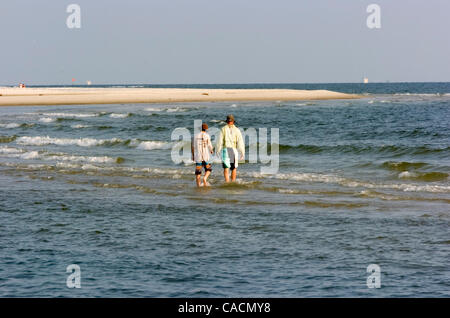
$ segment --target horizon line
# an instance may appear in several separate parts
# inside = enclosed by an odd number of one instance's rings
[[[80,86],[89,86],[96,87],[94,86],[127,85],[125,86],[134,85],[156,85],[160,86],[169,85],[273,85],[282,84],[282,85],[297,84],[361,84],[367,85],[374,84],[389,84],[412,83],[450,83],[450,81],[377,81],[366,83],[361,82],[261,82],[227,83],[109,83],[87,84],[88,83],[80,84],[74,84],[70,83],[64,84],[31,84],[27,85],[26,82],[27,87],[45,86],[71,86],[75,87]],[[15,84],[0,84],[0,87],[16,87],[19,83]]]

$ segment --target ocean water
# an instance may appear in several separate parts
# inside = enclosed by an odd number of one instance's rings
[[[385,83],[381,84],[284,84],[238,85],[191,85],[187,87],[328,89],[361,94],[365,97],[357,100],[271,102],[244,102],[8,107],[0,107],[0,296],[6,297],[450,297],[450,83]],[[280,163],[278,173],[269,176],[260,172],[262,163],[240,163],[237,184],[224,184],[220,162],[215,161],[209,188],[196,189],[194,179],[194,165],[188,160],[176,165],[171,161],[171,149],[181,144],[170,139],[175,127],[185,127],[193,131],[193,120],[200,119],[219,129],[228,113],[234,113],[239,128],[279,128]],[[378,264],[381,270],[381,288],[369,289],[366,284],[369,264]],[[75,263],[81,268],[81,288],[68,288],[66,267]],[[149,87],[158,85],[131,85]]]

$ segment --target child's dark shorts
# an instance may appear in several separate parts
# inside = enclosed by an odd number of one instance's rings
[[[202,172],[202,166],[205,170],[205,172],[209,171],[210,173],[212,170],[212,164],[208,162],[203,161],[201,162],[196,162],[195,176],[196,175],[200,175]]]

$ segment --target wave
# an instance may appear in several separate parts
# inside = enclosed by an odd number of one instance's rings
[[[447,173],[439,172],[416,172],[402,171],[398,176],[399,178],[404,179],[409,179],[419,181],[430,182],[447,180],[449,175]]]
[[[170,149],[173,143],[162,141],[143,141],[136,139],[126,139],[126,140],[118,138],[105,139],[85,138],[55,138],[47,136],[24,136],[17,138],[16,143],[23,145],[37,146],[48,145],[54,145],[63,146],[74,145],[82,147],[105,146],[109,146],[122,145],[146,150],[161,149]]]
[[[160,141],[141,141],[137,147],[139,149],[149,150],[158,149],[170,149],[172,145],[171,144],[171,143]]]
[[[165,111],[170,112],[183,112],[189,110],[186,108],[176,107],[174,108],[169,108]]]
[[[17,128],[21,126],[21,124],[15,123],[10,123],[6,124],[0,124],[0,128],[5,128],[9,129],[13,128]]]
[[[23,150],[16,148],[4,146],[1,146],[0,149],[0,154],[4,154],[19,153],[23,152]]]
[[[322,195],[327,197],[344,195],[353,197],[357,196],[376,197],[385,200],[410,200],[406,197],[401,195],[397,192],[381,193],[381,189],[392,191],[426,193],[450,193],[450,186],[445,184],[392,183],[373,182],[351,179],[336,175],[312,173],[294,173],[271,175],[266,175],[254,172],[241,171],[239,175],[247,180],[233,184],[217,185],[225,189],[245,189],[275,192],[288,195],[302,194],[307,195]],[[172,178],[192,180],[192,171],[187,168],[169,168],[114,166],[97,165],[104,162],[113,163],[120,163],[123,158],[72,156],[68,154],[61,154],[57,155],[30,151],[19,153],[15,148],[1,147],[0,152],[5,152],[5,156],[9,155],[22,158],[38,158],[42,156],[44,160],[57,160],[56,164],[48,165],[43,165],[16,163],[0,163],[0,165],[5,165],[24,170],[41,170],[58,171],[69,174],[87,173],[91,175],[102,176],[123,176],[135,178],[166,178],[169,174]],[[300,183],[302,182],[321,183],[341,185],[344,189],[320,189],[314,184],[312,188]],[[448,200],[443,198],[420,197],[414,194],[411,200]],[[284,180],[281,187],[276,183],[269,182],[271,179]],[[51,156],[61,156],[55,159]]]
[[[23,124],[15,123],[10,123],[6,124],[0,124],[0,128],[12,129],[15,128],[29,128],[34,126],[34,124],[32,123],[21,123]]]
[[[389,170],[400,171],[404,171],[412,169],[416,169],[428,166],[428,164],[424,162],[404,162],[406,161],[399,162],[391,161],[387,161],[382,164],[381,167]]]
[[[16,139],[17,144],[39,146],[52,144],[57,145],[75,145],[83,147],[88,147],[101,145],[105,144],[109,144],[122,143],[122,139],[114,138],[106,140],[105,139],[83,138],[74,139],[72,138],[55,138],[47,136],[36,136],[32,137],[28,136],[23,136]]]
[[[314,201],[304,201],[303,204],[304,204],[311,207],[326,208],[343,208],[348,209],[364,207],[370,205],[367,203],[362,203],[342,202],[334,202]]]
[[[86,125],[78,124],[76,125],[72,125],[71,127],[75,129],[88,128],[92,126]]]
[[[49,123],[54,122],[58,119],[49,117],[42,117],[44,118],[40,118],[39,120],[40,122]]]
[[[289,145],[279,144],[279,153],[286,153],[295,152],[311,154],[328,153],[340,153],[363,154],[368,153],[397,155],[395,156],[406,155],[422,155],[450,151],[450,146],[441,148],[425,146],[408,146],[386,145],[374,146],[376,145],[313,145],[303,144],[292,146],[294,145]]]
[[[42,113],[43,116],[53,117],[62,118],[80,118],[97,117],[101,115],[101,113],[67,113],[61,112],[63,113]]]
[[[158,108],[150,107],[149,108],[145,108],[145,111],[154,112],[158,112],[166,110],[163,108]]]
[[[294,173],[271,175],[266,175],[254,172],[252,173],[241,173],[242,175],[246,175],[250,177],[257,178],[271,179],[271,178],[283,180],[309,182],[325,183],[338,184],[345,187],[354,188],[359,188],[357,187],[372,189],[387,189],[398,190],[408,192],[433,192],[446,193],[450,192],[450,186],[440,185],[402,184],[395,184],[378,183],[367,181],[356,180],[334,175],[311,173]],[[424,179],[419,181],[425,181]]]
[[[36,159],[44,160],[61,161],[80,162],[103,163],[122,163],[126,160],[121,157],[114,158],[106,156],[87,156],[73,155],[65,153],[49,153],[45,151],[29,151],[25,149],[16,148],[8,147],[0,147],[0,157],[8,157],[19,158],[27,160]]]
[[[14,141],[15,139],[16,141],[17,136],[13,135],[14,136],[0,136],[0,143],[9,143]]]
[[[113,113],[109,115],[109,117],[114,118],[126,118],[132,116],[132,114],[130,113]]]
[[[374,198],[389,201],[419,201],[440,202],[449,203],[450,205],[450,199],[438,197],[419,196],[415,195],[413,196],[409,196],[389,194],[372,190],[364,190],[360,192],[356,195],[365,198]]]
[[[425,97],[434,96],[450,96],[450,93],[394,93],[394,95],[401,96],[421,96]]]
[[[42,158],[45,160],[65,161],[76,162],[81,162],[102,163],[122,163],[124,159],[120,157],[114,158],[106,156],[80,156],[64,154],[65,155],[52,155],[44,157]]]

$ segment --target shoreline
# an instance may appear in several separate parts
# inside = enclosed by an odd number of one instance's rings
[[[353,94],[342,93],[326,90],[305,90],[283,89],[202,89],[180,88],[17,88],[0,88],[0,106],[27,106],[60,105],[105,104],[146,103],[171,103],[188,102],[261,101],[285,101],[320,100],[343,99],[355,99],[362,98],[362,96]]]

